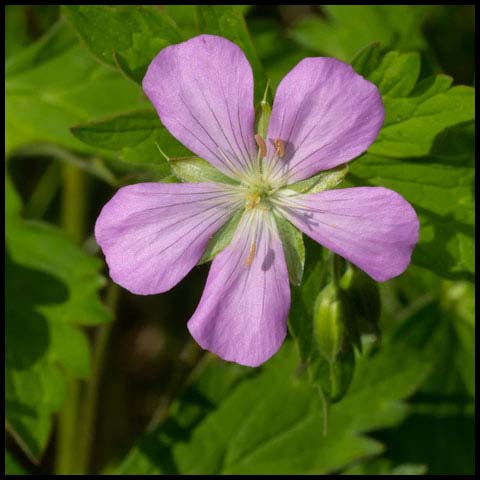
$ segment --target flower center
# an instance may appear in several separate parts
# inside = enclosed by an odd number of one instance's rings
[[[252,164],[253,168],[250,169],[240,188],[245,200],[245,208],[248,210],[258,209],[266,211],[270,211],[273,207],[272,200],[275,200],[276,194],[284,185],[283,179],[278,179],[272,176],[270,167],[266,169],[263,163],[267,152],[267,147],[262,137],[258,133],[255,137],[258,148],[258,153],[256,161],[252,160]],[[285,148],[285,144],[282,140],[278,139],[273,142],[276,149],[275,155],[279,157],[283,156]]]
[[[247,189],[245,195],[245,208],[250,209],[258,208],[264,210],[270,210],[271,208],[270,198],[275,191],[269,184],[262,182],[257,183],[252,183]]]

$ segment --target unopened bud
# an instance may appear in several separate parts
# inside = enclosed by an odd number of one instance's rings
[[[344,310],[339,293],[333,284],[329,284],[321,290],[317,298],[314,308],[314,335],[319,352],[328,362],[333,363],[344,345],[345,329],[343,318]]]

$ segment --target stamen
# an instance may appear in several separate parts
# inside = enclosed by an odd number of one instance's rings
[[[256,251],[256,247],[255,243],[252,243],[250,249],[249,255],[245,263],[245,267],[249,267],[252,263],[253,262]]]
[[[246,204],[246,208],[251,209],[255,208],[259,203],[261,198],[258,192],[255,192],[246,196],[247,201]]]
[[[274,143],[276,150],[276,154],[281,158],[284,156],[285,152],[285,143],[284,141],[280,139],[276,139],[273,143]]]
[[[259,148],[259,152],[260,158],[264,158],[266,156],[267,152],[267,148],[265,142],[261,136],[262,135],[256,134],[254,137],[257,144]]]

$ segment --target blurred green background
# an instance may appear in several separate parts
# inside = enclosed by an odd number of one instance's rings
[[[107,282],[103,258],[93,238],[93,226],[101,208],[121,185],[165,178],[164,166],[149,161],[149,155],[159,155],[145,142],[142,147],[109,148],[106,136],[101,149],[82,142],[69,131],[71,127],[149,105],[140,88],[105,59],[100,62],[64,19],[59,28],[60,6],[5,6],[6,44],[6,169],[9,180],[6,191],[7,241],[7,359],[18,377],[6,375],[7,409],[11,407],[11,418],[7,420],[7,473],[67,471],[74,461],[61,445],[69,445],[69,422],[83,423],[85,418],[78,404],[74,412],[67,412],[72,389],[79,389],[92,407],[95,415],[83,467],[90,472],[150,473],[180,470],[180,466],[165,468],[164,447],[175,434],[171,418],[157,438],[155,433],[169,413],[177,423],[188,417],[190,397],[202,391],[211,403],[202,416],[214,410],[227,396],[208,383],[222,383],[226,392],[238,384],[248,388],[250,371],[219,365],[209,381],[209,362],[187,333],[186,323],[199,301],[209,266],[198,266],[169,293],[146,297],[136,296]],[[474,303],[473,268],[452,268],[446,276],[423,268],[421,262],[400,277],[379,286],[382,303],[381,329],[386,347],[377,345],[385,359],[369,366],[361,363],[351,391],[361,387],[373,367],[387,376],[416,360],[420,366],[427,351],[429,370],[397,399],[408,398],[408,409],[397,415],[393,398],[391,420],[375,421],[381,413],[383,389],[373,390],[354,408],[367,410],[369,395],[379,395],[379,409],[365,414],[367,427],[358,426],[359,432],[369,431],[369,441],[384,446],[366,448],[335,464],[311,469],[323,473],[388,473],[470,474],[474,472]],[[360,49],[378,41],[383,51],[421,52],[421,79],[443,72],[453,78],[453,85],[474,85],[475,6],[272,6],[240,6],[258,58],[274,90],[283,76],[303,57],[324,55],[350,62]],[[450,160],[473,176],[473,122],[459,122],[440,138],[439,155],[453,142],[462,143],[462,160]],[[192,6],[159,6],[174,20],[185,39],[200,32]],[[355,448],[334,438],[318,455],[335,456],[337,449]],[[26,397],[35,392],[27,406],[35,411],[25,417],[17,402],[23,391]],[[147,52],[160,50],[155,41],[145,45],[140,39],[134,48]],[[473,239],[473,225],[459,222],[457,228]],[[333,407],[348,413],[349,394]],[[355,433],[357,426],[346,423],[338,429]],[[64,385],[62,393],[51,391],[49,383]],[[307,260],[313,251],[316,247],[307,241]],[[473,216],[473,204],[466,202],[465,211]],[[190,391],[198,374],[200,388]],[[298,453],[278,449],[285,456],[294,456]],[[473,182],[466,185],[467,196],[472,194]],[[287,467],[303,474],[302,465]],[[206,363],[206,374],[196,367]],[[121,43],[121,39],[112,36],[108,41]],[[66,379],[55,381],[67,370]],[[420,195],[430,194],[420,186]],[[73,243],[64,245],[66,235]]]

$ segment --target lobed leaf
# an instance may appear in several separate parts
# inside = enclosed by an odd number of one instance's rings
[[[321,474],[334,472],[357,459],[381,452],[383,445],[364,435],[367,431],[397,424],[405,415],[407,408],[401,401],[416,390],[430,368],[424,358],[407,354],[405,348],[390,346],[371,359],[362,359],[355,376],[351,394],[341,402],[331,407],[327,437],[322,435],[323,417],[320,398],[303,375],[299,376],[297,368],[299,359],[289,342],[257,375],[239,377],[219,405],[216,400],[209,400],[208,391],[198,390],[196,396],[188,395],[176,403],[190,408],[208,405],[204,416],[197,416],[191,435],[185,437],[182,429],[168,428],[168,424],[140,440],[120,466],[111,473],[124,474],[132,473],[167,474]],[[183,409],[177,406],[172,420],[182,422]],[[215,368],[208,372],[210,385],[215,383]],[[224,369],[237,371],[238,366],[221,363]],[[398,370],[398,363],[401,359],[405,368]],[[221,372],[218,377],[223,378],[225,373]]]
[[[114,6],[92,5],[66,5],[62,7],[65,15],[95,57],[110,66],[118,66],[126,75],[137,83],[141,83],[149,64],[161,49],[171,44],[178,43],[183,40],[181,33],[173,20],[162,10],[153,6]]]
[[[191,153],[172,136],[161,123],[155,110],[137,110],[96,121],[80,124],[71,128],[72,134],[84,143],[101,151],[106,151],[114,153],[116,158],[133,166],[146,166],[154,168],[160,178],[167,176],[170,172],[170,165],[164,155],[175,157],[187,155]]]
[[[384,125],[377,139],[365,154],[351,164],[349,181],[356,185],[375,185],[387,187],[400,193],[414,206],[420,219],[420,240],[413,254],[412,263],[425,267],[446,278],[471,279],[474,271],[473,226],[474,197],[473,126],[467,124],[474,119],[474,88],[459,86],[451,87],[452,78],[442,75],[427,78],[417,83],[420,72],[418,54],[391,52],[378,62],[376,68],[369,67],[368,78],[376,83],[381,91],[386,113]]]
[[[81,325],[94,325],[108,321],[110,316],[98,297],[98,291],[105,283],[99,272],[101,264],[97,259],[90,257],[70,241],[61,230],[42,222],[25,221],[21,217],[21,202],[8,177],[6,177],[6,326],[5,331],[7,348],[6,357],[6,422],[9,429],[29,456],[38,461],[46,446],[52,425],[52,414],[61,408],[66,393],[65,375],[86,379],[90,370],[90,350],[86,334],[75,327]]]
[[[6,154],[22,146],[39,142],[48,142],[70,149],[82,152],[92,152],[92,148],[88,147],[73,136],[69,130],[70,126],[99,117],[132,109],[146,104],[140,89],[114,71],[97,63],[83,50],[69,26],[60,21],[41,39],[9,58],[5,65],[6,75],[5,89],[6,93],[5,118],[6,124]]]
[[[394,48],[405,51],[425,49],[426,44],[422,28],[424,23],[435,10],[430,6],[392,5],[323,5],[326,16],[322,17],[314,15],[303,18],[292,28],[290,35],[301,45],[314,51],[333,56],[341,60],[348,61],[363,47],[373,42],[378,42],[385,48]]]

